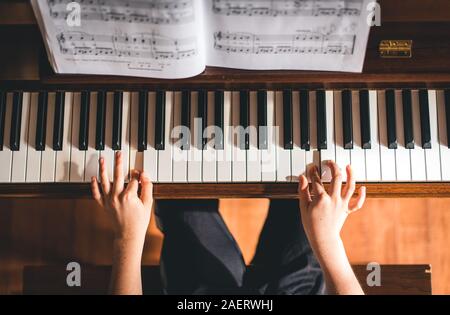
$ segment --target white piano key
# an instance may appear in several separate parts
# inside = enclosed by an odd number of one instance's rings
[[[410,149],[411,164],[412,176],[412,180],[417,181],[425,181],[427,178],[426,174],[425,151],[422,147],[421,135],[420,114],[420,107],[419,102],[418,91],[412,91],[411,96],[412,97],[411,102],[413,121],[413,131],[415,146],[414,144],[414,149]]]
[[[128,172],[130,175],[132,170],[137,170],[141,171],[142,170],[147,171],[145,166],[144,157],[144,153],[147,151],[139,152],[138,149],[138,130],[139,122],[138,124],[139,106],[139,92],[132,92],[131,97],[131,120],[130,141],[129,170]],[[157,181],[157,177],[152,177],[155,182]],[[147,123],[148,127],[152,126]]]
[[[201,147],[202,143],[199,143],[199,133],[202,133],[201,126],[202,126],[200,121],[197,117],[198,107],[198,92],[191,92],[191,114],[190,119],[191,143],[190,147],[188,151],[188,182],[201,182],[202,178],[202,152]]]
[[[276,181],[276,142],[275,109],[275,91],[268,91],[267,94],[267,149],[261,151],[261,163],[262,181],[267,182],[272,182]]]
[[[381,176],[381,181],[396,181],[396,167],[395,150],[388,148],[387,129],[386,112],[385,91],[378,91],[378,110],[379,132],[380,154]]]
[[[164,146],[164,150],[158,150],[158,182],[172,182],[172,147],[173,143],[171,140],[171,134],[173,127],[173,92],[169,91],[164,93],[166,94],[165,101],[165,119]]]
[[[91,92],[90,95],[89,118],[88,148],[85,152],[85,169],[84,178],[85,182],[90,182],[92,177],[98,177],[98,173],[99,165],[98,161],[100,156],[98,151],[96,149],[96,124],[97,102],[97,92]]]
[[[48,95],[47,111],[46,128],[46,142],[45,149],[42,153],[41,160],[41,175],[40,182],[54,182],[55,178],[56,151],[53,150],[53,133],[54,125],[55,103],[56,93],[51,91]]]
[[[309,118],[310,128],[310,150],[305,152],[306,160],[306,171],[307,173],[312,166],[316,166],[320,170],[321,163],[320,158],[320,153],[318,149],[317,142],[317,116],[316,95],[316,91],[309,91],[309,112],[310,120]]]
[[[292,180],[297,181],[300,175],[304,175],[306,170],[306,157],[305,152],[307,151],[301,149],[301,142],[300,119],[300,99],[298,91],[293,91],[292,95],[293,117],[293,148],[291,154],[291,164]]]
[[[33,182],[35,183],[40,181],[40,173],[41,155],[41,151],[37,151],[35,147],[36,137],[36,123],[37,119],[38,99],[38,93],[36,92],[31,93],[30,112],[27,145],[27,159],[26,178],[26,182]]]
[[[70,178],[71,152],[72,125],[72,116],[73,92],[66,92],[65,95],[64,114],[63,133],[62,146],[62,150],[56,152],[56,161],[55,182],[68,182]]]
[[[326,161],[332,160],[335,161],[336,157],[335,141],[334,118],[334,98],[333,91],[326,91],[325,97],[326,105],[326,115],[327,137],[327,149],[320,151],[321,163],[321,174],[323,182],[330,182],[332,177],[331,175],[331,171],[327,165],[326,166]]]
[[[84,182],[85,158],[86,151],[79,150],[79,135],[80,121],[81,93],[77,92],[73,94],[72,123],[72,129],[70,149],[71,150],[70,157],[70,182]],[[32,148],[34,149],[34,143]]]
[[[183,131],[181,127],[182,122],[181,119],[182,107],[182,103],[181,99],[182,93],[178,91],[179,92],[174,92],[174,111],[173,115],[174,125],[174,130],[172,134],[172,141],[174,141],[173,150],[173,182],[187,183],[187,160],[188,158],[187,153],[188,151],[181,148],[183,143],[180,135]]]
[[[232,180],[232,138],[231,131],[232,133],[231,108],[231,92],[225,90],[224,95],[224,126],[223,135],[224,137],[223,142],[224,146],[223,150],[217,150],[217,178],[219,182],[231,182]]]
[[[156,92],[149,92],[148,96],[147,137],[147,149],[143,152],[137,152],[137,138],[138,132],[137,127],[138,125],[136,112],[138,111],[138,93],[132,93],[131,128],[130,137],[130,170],[135,167],[137,161],[138,165],[143,162],[143,168],[146,173],[154,182],[158,182],[158,153],[155,147],[155,127],[156,105]]]
[[[105,125],[105,145],[104,150],[100,151],[100,155],[104,160],[107,169],[109,181],[113,181],[114,167],[114,163],[115,159],[114,155],[114,151],[112,148],[112,137],[113,121],[114,99],[114,92],[106,92],[106,101],[105,106],[106,104]]]
[[[247,150],[247,181],[252,182],[257,182],[261,181],[261,152],[258,148],[258,111],[257,96],[255,91],[251,91],[250,94],[249,104],[250,106],[250,125],[249,146],[249,150]]]
[[[283,110],[284,112],[283,103],[283,92],[277,91],[275,94],[275,104],[276,112],[275,110],[276,132],[276,143],[277,173],[277,181],[280,182],[290,181],[292,176],[291,169],[291,150],[284,149],[284,140],[283,133],[284,127]]]
[[[346,166],[351,164],[350,150],[344,149],[343,130],[342,93],[341,91],[334,92],[334,96],[335,112],[334,111],[335,118],[334,123],[335,121],[335,132],[336,154],[336,163],[341,170],[342,177],[343,181],[346,181]]]
[[[206,146],[203,151],[203,157],[202,172],[203,182],[214,182],[217,180],[216,165],[217,167],[216,158],[216,151],[214,148],[215,139],[214,136],[215,131],[214,126],[215,126],[214,115],[215,113],[214,92],[208,92],[207,97],[207,128],[205,136],[206,136],[208,140]]]
[[[370,123],[371,149],[365,149],[366,167],[366,181],[381,181],[380,156],[380,151],[378,125],[378,115],[377,92],[374,90],[369,90],[369,103]]]
[[[240,141],[239,130],[242,130],[240,123],[240,96],[239,92],[232,92],[232,119],[233,133],[232,137],[233,141],[233,148],[232,171],[232,182],[244,182],[247,180],[246,159],[246,150],[240,149]]]
[[[131,99],[131,92],[123,92],[122,113],[122,123],[121,146],[121,151],[123,167],[123,173],[125,177],[125,181],[128,181],[128,175],[130,164],[129,166],[130,150],[130,133],[131,125],[130,127],[131,121],[131,105],[130,107]]]
[[[395,93],[396,122],[396,129],[398,145],[397,149],[395,149],[397,181],[411,181],[411,169],[410,154],[409,149],[405,148],[404,130],[403,115],[402,92],[401,90],[396,90]]]
[[[444,94],[444,91],[441,90],[437,92],[437,108],[438,130],[439,139],[440,159],[440,167],[443,181],[450,181],[450,152],[449,145],[450,139],[447,139],[446,110]],[[437,165],[434,167],[438,167]]]
[[[10,149],[10,137],[11,125],[12,109],[13,93],[7,93],[6,101],[5,120],[3,144],[3,149],[0,153],[0,182],[10,182],[11,178],[12,156],[12,152]]]
[[[366,174],[365,153],[362,147],[361,131],[360,114],[360,110],[359,91],[352,91],[352,118],[353,140],[353,148],[350,152],[350,158],[352,167],[355,175],[356,181],[360,182],[366,180]]]
[[[30,106],[30,93],[24,91],[23,95],[22,108],[21,122],[20,141],[19,151],[14,151],[12,158],[12,163],[11,182],[25,182],[27,165],[27,142],[29,122]]]
[[[436,90],[431,90],[428,92],[429,102],[430,128],[431,140],[431,149],[425,149],[426,160],[427,180],[430,181],[439,181],[442,179],[441,175],[441,171],[439,167],[437,167],[440,163],[440,155],[438,135],[438,124],[437,107]],[[413,168],[413,172],[415,171]]]

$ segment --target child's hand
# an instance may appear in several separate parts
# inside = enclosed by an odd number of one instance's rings
[[[352,169],[350,165],[346,167],[347,177],[347,182],[342,192],[342,181],[341,171],[335,162],[329,160],[328,165],[331,169],[332,177],[329,192],[326,191],[321,181],[317,168],[311,168],[309,174],[312,184],[312,190],[309,189],[308,181],[305,176],[301,176],[299,188],[301,216],[305,231],[313,247],[317,251],[321,253],[328,250],[330,246],[333,246],[340,241],[340,232],[348,214],[361,208],[365,200],[366,192],[365,187],[361,187],[359,191],[359,196],[355,199],[351,199],[355,189],[355,180]]]
[[[91,181],[92,194],[94,198],[110,215],[114,225],[115,239],[121,241],[133,241],[144,242],[146,233],[150,219],[153,200],[152,189],[152,183],[145,173],[133,170],[131,174],[131,178],[126,188],[124,190],[124,178],[121,151],[116,153],[114,172],[114,182],[110,183],[108,178],[107,169],[104,159],[100,158],[99,162],[100,166],[100,178],[101,182],[100,184],[94,176]],[[141,184],[141,191],[140,198],[138,195],[139,181]]]

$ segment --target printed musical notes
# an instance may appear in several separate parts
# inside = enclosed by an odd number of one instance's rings
[[[286,34],[268,35],[262,34],[240,33],[225,32],[219,31],[214,34],[214,49],[229,53],[252,54],[311,54],[325,54],[348,55],[353,54],[354,45],[356,37],[355,35],[339,35],[335,34],[327,35],[317,33],[309,31],[303,31],[296,34]]]
[[[117,22],[147,24],[163,25],[184,24],[192,22],[195,16],[194,8],[192,0],[77,0],[81,7],[81,21],[90,21]],[[47,0],[50,12],[50,16],[55,19],[65,20],[69,13],[66,8],[68,3],[72,0]]]
[[[93,56],[110,56],[128,58],[151,58],[156,60],[165,59],[182,59],[197,55],[197,42],[195,37],[179,38],[172,38],[155,34],[145,34],[147,33],[114,35],[90,34],[83,32],[63,32],[57,35],[57,40],[62,54],[76,56],[80,55]]]
[[[305,16],[359,16],[362,11],[363,0],[213,0],[213,4],[212,9],[215,14],[221,14],[229,16]]]

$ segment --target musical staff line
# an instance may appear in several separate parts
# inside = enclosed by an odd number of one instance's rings
[[[213,0],[212,11],[216,14],[220,14],[230,16],[361,16],[363,0]]]
[[[145,33],[114,35],[89,34],[84,32],[63,32],[56,35],[60,50],[62,54],[76,56],[80,55],[89,56],[113,56],[123,58],[150,58],[156,60],[175,60],[187,58],[197,54],[197,39],[193,37],[175,39],[157,34],[149,34]]]
[[[77,1],[81,6],[81,20],[109,22],[118,22],[148,24],[161,25],[173,25],[191,23],[195,18],[195,12],[192,0],[126,0],[79,0]],[[70,12],[66,11],[66,6],[72,0],[47,0],[50,12],[50,16],[55,19],[65,20]]]
[[[300,32],[296,34],[276,35],[224,32],[220,31],[214,33],[214,49],[229,53],[260,54],[324,54],[351,55],[353,54],[356,37],[355,35],[342,35],[332,34],[328,35],[307,31]]]

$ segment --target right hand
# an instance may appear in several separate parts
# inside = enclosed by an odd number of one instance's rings
[[[311,167],[309,173],[312,188],[311,191],[307,179],[303,174],[300,178],[299,189],[301,216],[305,231],[313,249],[319,252],[333,248],[336,244],[340,242],[340,232],[349,214],[359,209],[363,206],[366,195],[366,189],[363,185],[359,190],[359,196],[352,200],[352,196],[355,191],[355,179],[352,168],[349,164],[346,168],[347,176],[347,182],[343,190],[342,187],[342,177],[341,172],[337,164],[332,161],[328,161],[328,166],[331,170],[332,176],[329,192],[326,191],[321,181],[317,167]]]

